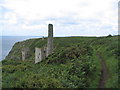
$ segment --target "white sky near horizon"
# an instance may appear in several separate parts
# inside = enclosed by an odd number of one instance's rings
[[[0,32],[3,36],[47,36],[48,24],[52,23],[54,27],[54,36],[104,36],[109,34],[116,35],[118,34],[118,0],[0,0],[0,27],[2,31],[3,32]]]

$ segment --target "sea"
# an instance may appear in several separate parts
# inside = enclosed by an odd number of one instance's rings
[[[0,61],[5,59],[5,58],[9,53],[15,43],[21,41],[33,38],[40,38],[43,36],[0,36],[0,53],[1,51]]]

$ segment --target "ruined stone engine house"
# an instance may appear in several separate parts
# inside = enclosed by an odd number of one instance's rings
[[[43,46],[42,48],[35,47],[35,64],[42,61],[44,58],[45,60],[45,56],[46,57],[53,52],[53,26],[54,25],[50,24],[48,26],[48,35],[47,42],[47,46]],[[28,58],[29,54],[28,50],[29,52],[29,49],[27,48],[23,48],[22,51],[22,60],[24,60]]]

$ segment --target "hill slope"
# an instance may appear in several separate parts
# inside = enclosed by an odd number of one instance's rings
[[[54,38],[54,44],[55,48],[54,52],[41,62],[37,64],[34,64],[34,48],[37,47],[41,47],[45,45],[46,45],[47,39],[46,37],[43,41],[41,38],[36,39],[32,39],[21,42],[16,43],[13,47],[11,51],[4,61],[2,61],[3,65],[2,67],[3,73],[3,88],[15,88],[13,87],[22,88],[73,88],[98,87],[100,82],[101,74],[102,67],[98,56],[95,54],[100,53],[101,55],[104,59],[108,69],[108,73],[109,75],[106,81],[105,82],[105,87],[118,87],[118,60],[120,53],[119,55],[118,46],[118,38],[119,37],[116,36],[112,37],[72,37]],[[21,49],[24,47],[29,47],[30,49],[31,57],[24,61],[21,60]]]

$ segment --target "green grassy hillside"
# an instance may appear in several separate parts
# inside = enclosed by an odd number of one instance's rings
[[[120,51],[118,51],[118,36],[113,36],[115,37],[58,37],[54,38],[54,45],[55,49],[53,53],[46,58],[41,62],[37,64],[34,64],[34,48],[37,47],[41,47],[45,45],[46,45],[47,39],[46,37],[43,41],[41,38],[35,39],[31,39],[24,41],[16,43],[13,47],[11,51],[4,61],[2,61],[3,66],[2,67],[2,74],[3,78],[2,83],[3,88],[97,88],[99,85],[101,74],[101,66],[100,61],[97,55],[97,53],[101,53],[100,54],[104,59],[107,65],[108,73],[109,74],[108,78],[105,83],[105,87],[112,88],[112,87],[117,88],[118,86],[118,58],[120,58]],[[21,49],[25,47],[29,47],[31,56],[28,59],[24,61],[21,60]]]

